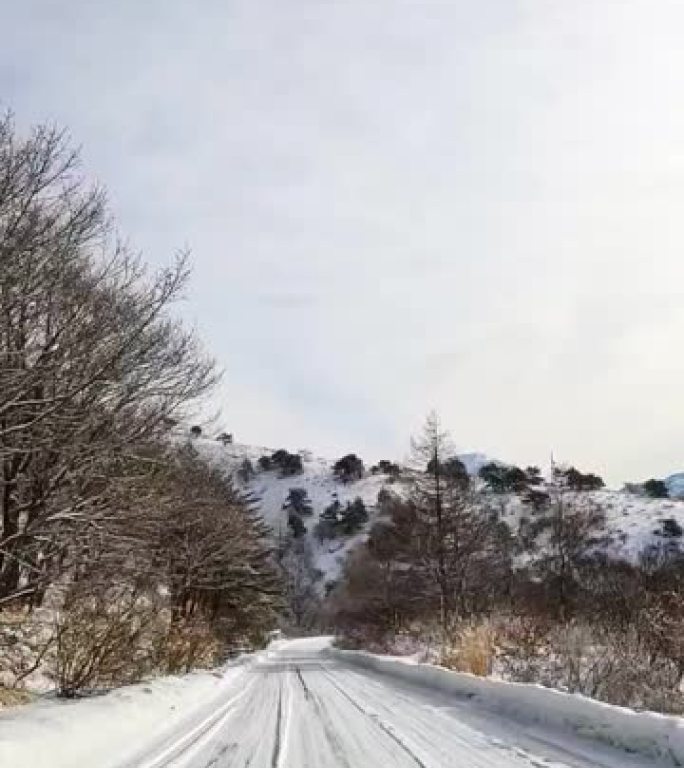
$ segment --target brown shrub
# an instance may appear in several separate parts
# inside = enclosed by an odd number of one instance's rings
[[[56,648],[52,672],[61,695],[71,697],[86,689],[105,688],[136,682],[153,671],[163,626],[155,603],[147,597],[129,588],[112,588],[99,594],[91,593],[87,587],[71,589],[56,619]]]
[[[210,626],[203,621],[198,619],[175,622],[169,629],[159,649],[158,664],[160,668],[169,673],[188,672],[196,668],[207,668],[215,665],[220,661],[223,645],[217,637]]]
[[[496,628],[487,620],[480,622],[471,622],[460,626],[451,635],[447,644],[443,650],[440,659],[440,664],[448,668],[484,677],[491,674],[495,655],[496,643]]]

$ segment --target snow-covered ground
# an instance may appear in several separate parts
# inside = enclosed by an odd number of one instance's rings
[[[303,473],[282,479],[276,471],[258,471],[258,458],[273,454],[273,449],[237,444],[223,445],[215,440],[197,437],[192,443],[200,454],[217,467],[233,475],[245,459],[249,459],[257,471],[256,476],[242,487],[258,497],[261,514],[277,535],[287,530],[287,514],[282,508],[291,488],[305,488],[312,503],[314,514],[306,522],[315,565],[328,581],[337,579],[347,555],[365,536],[365,532],[328,542],[320,542],[311,534],[320,513],[337,498],[343,504],[360,496],[370,513],[369,528],[375,518],[378,493],[384,488],[399,494],[405,486],[401,481],[393,482],[385,475],[367,473],[360,481],[341,483],[333,474],[333,460],[312,456],[308,451],[297,451],[303,458]],[[665,519],[674,518],[684,528],[684,499],[652,499],[619,490],[604,490],[582,494],[582,498],[596,501],[606,511],[608,536],[612,539],[609,550],[614,556],[634,560],[647,545],[664,541],[657,533]],[[503,516],[515,530],[519,516],[529,513],[517,496],[493,497],[502,507]],[[490,459],[480,452],[459,455],[471,475],[475,475]],[[684,475],[671,475],[667,481],[672,492],[680,488],[684,491]]]
[[[641,768],[658,765],[681,765],[684,758],[683,720],[625,710],[533,686],[489,681],[432,667],[330,649],[330,637],[276,642],[269,650],[215,677],[207,674],[168,679],[71,704],[43,703],[0,714],[0,765],[22,768],[306,768],[389,766],[393,768]]]
[[[222,670],[161,678],[145,683],[124,687],[104,695],[69,701],[47,698],[30,705],[0,711],[0,767],[8,768],[114,768],[129,758],[142,768],[144,762],[136,763],[137,755],[142,761],[148,743],[155,742],[155,752],[161,754],[170,734],[185,736],[194,732],[198,737],[203,726],[208,728],[237,688],[244,684],[248,668],[242,660]]]

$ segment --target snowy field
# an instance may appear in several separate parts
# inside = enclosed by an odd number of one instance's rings
[[[684,719],[635,712],[528,685],[487,681],[425,665],[330,649],[330,638],[274,642],[270,649],[216,675],[202,674],[159,680],[149,685],[133,686],[108,695],[67,704],[55,702],[32,705],[0,714],[0,765],[33,768],[311,768],[390,766],[398,768],[625,768],[683,764],[684,758]]]

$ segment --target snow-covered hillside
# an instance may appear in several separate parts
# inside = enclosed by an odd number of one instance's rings
[[[239,485],[257,498],[260,512],[277,536],[287,534],[287,513],[282,509],[291,487],[305,489],[313,507],[313,515],[306,523],[315,566],[323,572],[325,582],[337,579],[348,553],[363,540],[377,513],[376,505],[379,492],[384,488],[400,494],[406,489],[405,480],[395,480],[384,474],[371,474],[368,470],[362,479],[352,482],[341,482],[333,473],[334,460],[316,457],[307,451],[298,451],[302,459],[303,471],[296,475],[281,478],[277,471],[259,471],[258,458],[273,455],[273,449],[239,444],[223,444],[215,440],[200,437],[193,440],[193,445],[206,460],[216,467],[236,477]],[[684,528],[684,499],[652,499],[622,490],[602,490],[582,494],[583,498],[593,500],[605,510],[607,521],[607,533],[611,540],[609,551],[615,556],[634,561],[645,547],[665,540],[661,534],[663,521],[673,519]],[[343,505],[361,497],[369,512],[369,522],[365,530],[356,535],[319,543],[312,532],[320,513],[336,499]],[[520,516],[529,513],[517,495],[496,496],[504,517],[514,529]],[[492,459],[481,453],[469,453],[458,456],[471,475],[476,475],[480,468]],[[237,472],[247,458],[256,470],[254,477],[245,483],[237,478]],[[670,476],[667,481],[670,488],[677,489],[679,481],[684,493],[684,474]],[[410,470],[406,470],[405,479],[410,477]]]
[[[665,521],[674,520],[684,529],[684,499],[652,499],[620,490],[602,490],[578,494],[583,500],[597,504],[606,514],[606,528],[604,532],[608,540],[606,547],[608,553],[614,558],[636,562],[643,551],[651,546],[674,540],[663,535],[663,525]],[[506,495],[498,498],[500,502],[502,518],[516,531],[521,516],[530,516],[530,512],[517,495]]]
[[[646,547],[666,541],[662,534],[662,525],[665,520],[674,519],[684,528],[684,502],[680,499],[651,499],[620,491],[601,491],[591,494],[606,512],[608,532],[613,540],[610,548],[613,553],[633,562]]]
[[[287,514],[283,507],[291,488],[305,488],[313,508],[313,515],[306,521],[315,567],[322,571],[325,581],[333,581],[339,577],[341,569],[348,554],[366,535],[364,531],[352,536],[339,538],[333,541],[319,542],[313,534],[313,529],[321,512],[337,499],[343,505],[358,498],[362,499],[369,513],[369,527],[375,518],[378,493],[387,486],[396,492],[401,488],[401,480],[393,483],[387,475],[367,473],[362,479],[347,483],[339,481],[333,474],[334,461],[313,456],[308,451],[300,451],[303,467],[303,473],[282,478],[277,470],[263,471],[258,470],[258,461],[261,456],[270,456],[275,451],[271,448],[234,444],[224,445],[214,440],[198,438],[193,441],[193,445],[204,458],[214,466],[233,475],[241,488],[256,497],[261,514],[276,536],[287,535]],[[255,477],[247,482],[240,480],[237,473],[244,460],[249,459],[256,471]]]

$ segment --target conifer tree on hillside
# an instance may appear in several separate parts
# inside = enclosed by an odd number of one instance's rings
[[[578,470],[574,466],[566,467],[559,467],[557,466],[553,468],[553,479],[557,484],[561,484],[569,490],[578,492],[593,491],[599,490],[605,486],[604,481],[600,477],[593,473],[584,473]]]
[[[531,479],[527,473],[518,467],[509,465],[505,465],[494,462],[490,462],[482,467],[478,474],[491,492],[500,494],[509,493],[521,493],[528,489]]]
[[[304,536],[307,532],[307,528],[300,515],[294,511],[291,510],[288,514],[288,526],[290,529],[294,538],[299,538]]]
[[[303,516],[309,516],[313,514],[313,509],[305,488],[291,488],[283,505],[283,509],[287,512],[288,526],[296,539],[305,535],[307,531],[306,525],[302,519]]]
[[[295,453],[291,453],[284,449],[279,449],[273,453],[270,459],[273,466],[279,469],[281,477],[293,476],[303,472],[303,464],[301,456]]]
[[[315,623],[320,605],[320,600],[316,586],[323,574],[315,568],[309,539],[302,537],[295,537],[288,545],[280,560],[284,578],[285,619],[293,624],[297,630],[310,629]]]
[[[369,517],[365,504],[361,498],[357,497],[353,502],[347,502],[344,507],[336,498],[321,514],[315,532],[320,541],[333,539],[339,536],[350,536],[360,531],[367,522]]]
[[[643,483],[642,487],[647,496],[658,499],[663,498],[669,498],[669,492],[667,486],[663,480],[651,478]]]
[[[333,473],[335,477],[343,482],[352,482],[361,479],[364,474],[364,465],[362,460],[354,454],[348,454],[338,460],[333,467]]]
[[[294,487],[289,489],[287,497],[283,505],[284,509],[293,511],[302,516],[309,516],[313,514],[313,508],[306,488]]]
[[[371,467],[371,474],[384,474],[388,476],[390,480],[394,480],[400,477],[402,473],[402,468],[394,462],[385,459],[381,460],[375,465]]]
[[[339,532],[344,535],[351,535],[359,531],[365,524],[368,520],[369,516],[365,505],[362,499],[357,497],[354,501],[348,503],[341,513],[338,525]]]
[[[316,526],[315,531],[316,537],[321,541],[333,539],[336,537],[341,516],[342,508],[339,500],[335,499],[330,505],[323,510],[319,517],[319,521]]]
[[[438,474],[446,480],[459,486],[463,489],[469,488],[470,482],[470,478],[466,466],[458,457],[453,456],[438,462],[434,457],[427,463],[426,470],[427,474]]]

